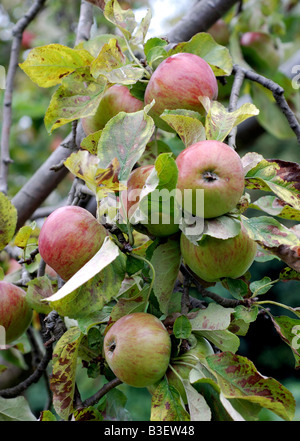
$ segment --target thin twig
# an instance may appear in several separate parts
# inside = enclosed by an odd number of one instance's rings
[[[25,29],[36,16],[43,7],[46,1],[47,0],[36,0],[24,16],[17,22],[12,31],[13,35],[9,65],[7,73],[5,94],[4,95],[3,118],[2,124],[1,145],[0,179],[0,190],[7,195],[8,185],[7,181],[8,179],[8,173],[9,165],[12,161],[10,154],[9,143],[12,120],[12,100],[15,74],[17,69],[23,33]]]
[[[98,391],[92,396],[88,398],[82,403],[83,407],[87,407],[95,405],[101,398],[111,390],[122,383],[122,381],[117,378],[114,379],[107,383]]]
[[[239,74],[243,73],[245,78],[258,83],[272,92],[273,96],[277,103],[279,107],[285,116],[291,128],[294,132],[297,138],[299,145],[300,143],[300,124],[296,117],[294,113],[289,106],[284,96],[284,89],[279,85],[270,79],[263,76],[249,69],[244,68],[240,66],[234,65],[233,68],[233,74]]]

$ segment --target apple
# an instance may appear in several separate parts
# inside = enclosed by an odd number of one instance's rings
[[[110,368],[113,372],[122,382],[135,387],[147,387],[156,383],[163,377],[168,367],[171,353],[171,340],[168,332],[161,321],[152,314],[141,312],[126,315],[122,317],[113,324],[108,330],[104,339],[104,352],[105,358]]]
[[[96,219],[90,212],[83,208],[76,206],[65,206],[57,209],[48,216],[41,229],[39,237],[39,252],[44,261],[65,281],[69,279],[86,263],[93,257],[100,248],[107,234],[106,230]]]
[[[244,275],[253,262],[256,255],[257,248],[257,244],[251,239],[242,224],[240,233],[234,237],[226,239],[220,239],[207,235],[195,245],[182,233],[180,240],[180,246],[183,259],[185,263],[198,277],[207,282],[218,282],[222,278],[231,278],[235,279]]]
[[[108,121],[122,111],[129,113],[137,112],[144,107],[144,103],[132,95],[127,87],[123,85],[114,84],[106,91],[102,98],[95,114],[91,116],[82,119],[81,121],[85,134],[88,135],[104,128],[104,127]]]
[[[202,360],[208,356],[214,354],[213,348],[209,342],[203,337],[197,337],[197,341],[196,345],[181,355],[177,365],[175,360],[173,364],[171,358],[171,365],[174,370],[178,373],[181,378],[185,380],[189,379],[190,372],[197,362]],[[187,398],[183,383],[173,370],[169,368],[166,374],[169,384],[173,386],[177,389],[181,396],[183,400],[184,404],[187,404]]]
[[[218,94],[218,87],[216,78],[211,68],[207,62],[197,55],[188,53],[178,53],[167,58],[161,62],[152,75],[146,88],[144,98],[145,104],[150,104],[154,98],[155,102],[149,113],[156,123],[157,127],[167,131],[173,131],[169,125],[159,117],[165,110],[186,109],[204,113],[204,109],[198,98],[200,96],[206,96],[212,99],[216,99]]]
[[[26,292],[19,287],[9,282],[4,281],[0,281],[0,325],[5,328],[5,343],[8,344],[19,338],[27,329],[31,323],[33,312],[26,300]]]
[[[182,150],[176,159],[178,170],[178,175],[177,188],[181,191],[182,204],[185,211],[191,211],[193,215],[197,214],[196,194],[198,189],[204,191],[204,218],[214,218],[225,214],[235,208],[244,192],[244,172],[242,162],[239,155],[230,147],[226,144],[215,140],[204,140],[196,143]]]
[[[162,237],[173,235],[179,231],[179,223],[177,222],[178,208],[177,202],[172,199],[168,200],[164,200],[160,203],[153,202],[150,208],[150,214],[148,211],[148,201],[152,199],[150,194],[149,198],[142,202],[142,210],[147,218],[147,221],[141,223],[146,227],[148,233],[153,236]],[[126,210],[129,221],[139,204],[141,192],[148,177],[154,168],[154,165],[146,165],[137,168],[131,173],[127,183],[127,192],[122,192],[121,196]],[[157,221],[153,215],[151,223],[151,214],[152,216],[151,207],[153,211],[159,210],[157,218],[158,223],[153,223]]]

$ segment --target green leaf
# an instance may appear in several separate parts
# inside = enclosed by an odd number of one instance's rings
[[[30,280],[27,284],[28,287],[26,293],[26,299],[31,308],[35,310],[36,312],[44,314],[48,314],[52,309],[50,305],[42,300],[53,295],[56,287],[56,281],[55,283],[50,280],[47,275],[40,277]]]
[[[152,38],[151,38],[145,43],[144,47],[144,51],[148,65],[152,68],[155,69],[158,65],[163,59],[167,58],[168,54],[165,48],[166,44],[167,46],[167,41],[163,39],[156,37]]]
[[[53,394],[53,405],[56,412],[63,420],[68,420],[69,416],[73,410],[73,405],[75,385],[77,361],[77,356],[80,343],[83,336],[78,327],[70,327],[58,341],[54,349],[52,360],[53,360],[52,375],[50,381],[51,390]]]
[[[200,115],[196,112],[189,110],[179,110],[165,110],[160,117],[169,124],[171,128],[175,130],[182,140],[186,148],[187,147],[197,142],[202,141],[206,139],[206,135],[204,127],[200,119]]]
[[[205,124],[206,139],[212,140],[223,141],[227,137],[231,130],[242,122],[249,118],[258,114],[259,112],[258,108],[251,103],[246,103],[236,110],[230,113],[220,102],[216,101],[211,101],[206,97],[202,97],[201,100],[204,106],[207,113]]]
[[[9,421],[36,421],[36,418],[31,411],[28,403],[23,396],[19,396],[19,397],[7,399],[0,397],[0,422]]]
[[[112,309],[110,317],[111,321],[116,321],[123,316],[129,314],[139,312],[144,312],[146,308],[148,300],[149,289],[149,285],[146,284],[141,290],[136,283],[133,288],[130,290],[132,294],[130,296],[128,293],[126,297],[119,298],[117,303]]]
[[[55,304],[63,299],[90,280],[116,259],[120,254],[118,246],[108,237],[104,240],[103,244],[97,253],[73,276],[53,295],[45,300]]]
[[[241,279],[235,279],[227,278],[223,280],[222,279],[222,284],[225,288],[229,290],[233,297],[237,299],[243,299],[246,294],[248,294],[248,286],[246,282]]]
[[[130,44],[134,46],[135,45],[136,46],[144,44],[145,39],[151,22],[152,16],[151,10],[148,8],[145,15],[135,30],[133,36],[130,41]]]
[[[177,317],[174,323],[173,330],[174,336],[179,339],[187,339],[190,337],[192,329],[189,319],[185,316],[183,315],[179,315],[181,316]]]
[[[102,134],[99,141],[97,154],[100,160],[100,164],[104,169],[116,157],[120,166],[119,181],[127,181],[134,165],[142,155],[145,149],[147,143],[150,139],[154,131],[154,123],[151,117],[147,115],[149,108],[147,105],[143,110],[132,113],[121,112],[110,120],[103,129]]]
[[[160,245],[154,250],[151,262],[155,270],[155,276],[153,288],[153,291],[159,303],[160,310],[164,313],[167,313],[178,274],[181,261],[181,254],[178,240],[167,239],[169,240],[165,243]]]
[[[300,186],[299,177],[300,167],[297,163],[278,160],[267,160],[263,159],[248,171],[245,177],[246,181],[246,187],[252,189],[259,189],[265,191],[271,191],[277,195],[283,202],[288,204],[296,210],[300,210]]]
[[[181,52],[192,53],[199,56],[205,60],[210,65],[216,76],[230,75],[232,71],[232,60],[229,52],[227,48],[216,43],[211,35],[203,32],[195,35],[187,42],[183,42],[178,44],[168,52],[168,56]]]
[[[151,409],[151,414],[150,421],[190,421],[190,416],[182,406],[180,396],[176,389],[172,386],[168,384],[167,380],[164,377],[160,382],[155,389],[152,396]]]
[[[292,207],[287,203],[276,197],[276,196],[267,195],[263,196],[254,202],[249,204],[249,208],[253,208],[256,209],[261,210],[272,216],[276,216],[284,219],[288,219],[296,221],[300,221],[300,209],[296,209]]]
[[[46,410],[41,412],[39,417],[39,421],[57,421],[57,419],[55,415],[50,411],[48,410]]]
[[[211,421],[212,413],[211,415],[211,410],[206,401],[204,397],[192,386],[188,380],[182,380],[187,398],[190,416],[190,421]]]
[[[127,51],[127,46],[126,42],[124,38],[120,36],[116,36],[115,34],[102,34],[94,36],[87,41],[83,41],[79,43],[76,47],[76,49],[84,49],[88,51],[95,59],[101,51],[104,45],[108,43],[112,39],[117,39],[118,44],[122,51],[123,52]]]
[[[89,407],[77,409],[74,411],[73,416],[75,421],[103,421],[103,417],[102,414],[96,409],[91,406]]]
[[[71,74],[63,80],[61,85],[52,96],[50,103],[45,115],[45,127],[50,134],[55,129],[72,121],[95,114],[104,93],[106,89],[107,81],[104,77],[101,77],[96,81],[91,75],[88,68],[82,68]]]
[[[112,23],[121,31],[125,38],[130,39],[137,25],[133,11],[130,9],[122,9],[120,5],[117,0],[110,0],[106,2],[104,11],[104,15],[106,19]]]
[[[290,391],[273,378],[262,376],[256,369],[253,363],[245,357],[234,354],[230,352],[224,352],[209,356],[206,359],[209,366],[217,377],[219,386],[225,397],[229,399],[235,398],[248,401],[259,405],[270,410],[285,420],[292,421],[295,411],[295,400]]]
[[[220,305],[213,303],[209,303],[208,308],[201,310],[199,310],[195,318],[190,319],[190,323],[192,327],[192,331],[205,331],[209,330],[212,331],[219,330],[223,330],[227,329],[230,323],[231,315],[235,310],[231,308],[225,308]]]
[[[210,330],[195,331],[195,334],[204,337],[217,347],[222,351],[230,351],[235,354],[239,348],[240,344],[240,340],[237,335],[229,330],[230,326],[229,324],[229,329],[212,331]]]
[[[102,132],[102,130],[99,130],[87,136],[82,140],[80,145],[81,149],[87,150],[89,153],[96,156],[97,154],[98,145]]]
[[[5,89],[6,85],[5,87],[6,81],[6,75],[4,66],[0,65],[0,89]]]
[[[90,65],[93,59],[92,55],[87,51],[83,49],[74,49],[58,44],[51,44],[46,46],[36,47],[30,51],[25,61],[18,66],[30,77],[30,79],[40,87],[46,88],[54,86],[61,83],[64,78],[76,70]]]
[[[253,297],[264,294],[270,290],[276,282],[277,281],[273,281],[268,277],[264,277],[264,278],[258,281],[251,282],[249,286],[252,293],[253,293]]]
[[[295,370],[300,368],[300,319],[294,319],[290,317],[286,316],[280,316],[274,317],[273,315],[272,320],[276,330],[280,336],[283,341],[290,346],[294,356],[295,360]]]
[[[16,229],[17,221],[17,211],[11,202],[4,193],[0,192],[0,250],[4,249],[9,243],[12,239],[14,235]]]
[[[22,248],[26,248],[29,238],[30,240],[31,235],[35,229],[36,227],[36,223],[32,221],[31,225],[26,225],[20,228],[16,235],[14,242],[16,246]]]

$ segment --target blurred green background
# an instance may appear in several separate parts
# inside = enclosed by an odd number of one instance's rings
[[[244,12],[238,17],[233,10],[224,19],[230,38],[226,42],[236,60],[242,59],[261,73],[277,81],[285,87],[290,105],[299,118],[300,112],[300,92],[291,87],[290,71],[282,73],[276,64],[272,65],[271,61],[261,65],[257,55],[249,52],[240,52],[238,36],[242,33],[250,30],[268,32],[275,46],[282,66],[300,50],[300,7],[297,1],[244,1]],[[9,196],[13,197],[70,131],[70,126],[65,126],[57,130],[50,136],[46,132],[43,119],[52,94],[54,90],[38,88],[19,68],[16,75],[13,99],[13,121],[11,129],[10,148],[13,163],[10,167],[9,180]],[[258,91],[246,80],[242,92],[245,99],[253,99],[261,111],[258,122],[252,120],[239,129],[237,149],[241,156],[250,151],[258,152],[266,158],[274,158],[290,161],[299,162],[299,147],[293,133],[289,130],[282,114],[275,108],[273,99],[263,91]],[[300,379],[299,372],[295,371],[293,356],[289,348],[275,332],[271,321],[264,315],[250,326],[247,336],[241,338],[241,345],[239,353],[251,359],[261,374],[274,377],[288,388],[293,394],[297,402],[296,420],[300,421]],[[32,47],[55,43],[73,46],[80,6],[80,0],[52,0],[26,30],[20,56],[20,63],[24,60]],[[163,36],[182,16],[189,6],[193,4],[192,0],[178,2],[168,1],[127,1],[120,2],[123,7],[129,6],[135,10],[137,17],[142,17],[146,7],[150,6],[154,15],[149,36]],[[8,67],[12,37],[11,32],[13,26],[31,5],[32,1],[10,0],[2,0],[0,7],[0,66]],[[125,393],[128,398],[123,416],[129,419],[140,420],[149,420],[151,397],[147,390],[131,388],[123,384],[119,389]],[[295,307],[299,306],[299,282],[279,282],[264,297]],[[267,263],[254,263],[251,271],[253,280],[259,280],[265,276],[276,279],[284,264],[275,259]],[[38,416],[47,400],[43,377],[39,383],[30,387],[26,394],[34,413]],[[87,397],[95,392],[99,387],[99,380],[92,380],[87,377],[86,370],[82,369],[78,374],[78,385]],[[67,196],[71,183],[71,179],[65,179],[49,197],[44,204],[55,205]],[[92,35],[114,31],[104,19],[100,10],[94,8],[95,15]],[[220,84],[219,98],[226,106],[233,80],[228,78],[226,84]],[[279,419],[269,411],[261,411],[261,420],[274,420]],[[175,153],[182,148],[175,137],[170,143]],[[227,291],[219,284],[213,290],[224,296],[228,295]],[[0,131],[2,124],[3,91],[0,91]],[[282,315],[288,313],[272,306],[271,310],[274,315]],[[252,198],[257,199],[261,195],[254,193]],[[260,215],[254,210],[249,215]],[[163,2],[165,9],[161,8]]]

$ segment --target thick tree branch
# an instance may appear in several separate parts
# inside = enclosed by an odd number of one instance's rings
[[[88,398],[82,403],[83,407],[87,407],[95,405],[100,399],[112,389],[121,384],[122,384],[122,381],[117,378],[115,378],[108,383],[107,383],[98,391],[92,396]]]
[[[201,0],[189,10],[189,11],[172,29],[166,36],[170,43],[176,43],[189,40],[194,34],[207,31],[210,27],[236,4],[239,0]]]
[[[7,184],[9,164],[12,162],[10,155],[9,143],[12,120],[12,100],[15,74],[17,69],[23,32],[28,25],[36,16],[43,7],[46,1],[47,0],[36,0],[29,10],[27,12],[17,23],[14,27],[12,32],[13,36],[9,66],[7,71],[6,86],[4,97],[3,115],[1,139],[1,146],[0,179],[0,191],[6,194],[8,189],[8,184]]]

